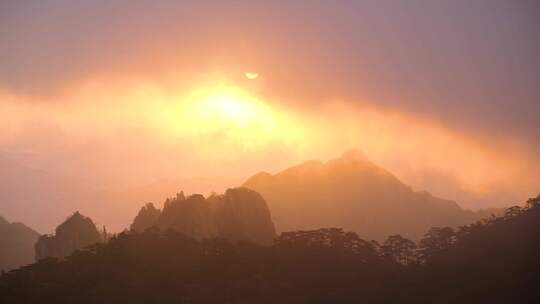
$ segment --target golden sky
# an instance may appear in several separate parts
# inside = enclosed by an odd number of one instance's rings
[[[540,78],[538,6],[531,2],[513,2],[498,0],[431,2],[367,1],[227,1],[135,2],[123,0],[105,2],[57,0],[0,4],[0,157],[99,189],[115,190],[143,186],[164,180],[180,180],[178,188],[205,193],[239,185],[250,176],[261,171],[276,172],[310,159],[329,160],[354,147],[363,151],[369,159],[393,173],[416,190],[426,190],[470,208],[515,204],[540,192],[540,168],[539,147]],[[11,202],[13,218],[23,220],[27,212]],[[59,212],[59,219],[78,206],[69,206]],[[34,219],[38,220],[42,214],[36,209]]]
[[[368,100],[353,102],[337,99],[321,101],[309,107],[267,96],[263,73],[256,78],[211,76],[203,80],[175,86],[174,75],[162,82],[152,81],[112,74],[73,83],[52,96],[33,97],[3,92],[0,107],[4,129],[0,142],[4,149],[29,166],[56,171],[61,174],[78,177],[98,187],[110,188],[143,185],[161,179],[192,178],[212,178],[219,182],[204,191],[219,191],[238,184],[254,173],[261,171],[275,172],[308,159],[330,159],[351,148],[360,148],[369,159],[387,169],[418,190],[426,189],[438,195],[460,201],[469,207],[487,207],[485,200],[490,199],[493,205],[507,204],[509,200],[532,195],[538,186],[538,163],[526,142],[514,136],[495,136],[449,128],[435,119],[380,106]]]

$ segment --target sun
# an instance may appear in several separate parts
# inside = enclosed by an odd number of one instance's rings
[[[259,74],[254,72],[248,72],[244,73],[245,77],[250,80],[253,80],[258,78]]]
[[[232,156],[245,152],[254,152],[294,145],[305,138],[303,125],[299,122],[295,112],[281,106],[278,102],[265,100],[251,89],[242,88],[240,85],[203,83],[187,91],[180,91],[171,93],[165,98],[158,96],[145,96],[144,100],[148,104],[146,116],[150,116],[152,122],[159,130],[160,137],[172,144],[194,141],[196,146],[203,147],[212,153]]]
[[[200,123],[204,124],[241,127],[253,127],[260,124],[273,124],[273,111],[265,104],[253,96],[242,90],[236,87],[222,85],[200,90],[192,99],[192,111],[195,117],[200,118]]]
[[[261,149],[277,143],[285,144],[298,140],[300,128],[287,112],[263,100],[253,93],[238,86],[221,84],[201,86],[192,93],[178,101],[174,110],[168,112],[167,116],[169,121],[167,129],[176,131],[180,136],[197,137],[202,141],[211,139],[240,147],[245,150]]]
[[[209,96],[201,105],[205,109],[201,109],[209,113],[213,113],[217,116],[224,120],[228,120],[235,121],[239,123],[244,123],[253,119],[262,118],[256,116],[263,116],[263,110],[254,102],[241,96],[224,92],[217,92]]]

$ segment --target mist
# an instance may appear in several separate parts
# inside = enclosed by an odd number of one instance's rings
[[[434,194],[453,199],[468,208],[504,206],[513,200],[521,200],[538,188],[539,161],[534,157],[534,147],[525,136],[493,135],[450,128],[439,120],[416,114],[387,108],[366,100],[352,102],[344,99],[330,99],[308,107],[258,94],[262,89],[242,81],[237,85],[222,78],[176,89],[165,83],[109,78],[101,81],[85,81],[51,97],[29,97],[4,93],[2,108],[5,128],[0,141],[3,153],[26,165],[83,181],[95,188],[117,189],[141,186],[165,179],[208,178],[220,181],[211,188],[201,189],[206,193],[223,190],[260,171],[276,172],[296,163],[312,159],[330,159],[349,149],[358,148],[371,160],[392,172],[416,189],[430,191]],[[205,98],[192,94],[200,88],[214,90],[226,80],[230,87],[238,88],[262,106],[253,113],[249,113],[241,127],[218,112],[213,115],[198,116],[192,105]]]
[[[478,1],[456,1],[448,3],[357,1],[264,2],[258,1],[177,3],[165,2],[156,7],[149,2],[116,1],[112,3],[44,1],[29,3],[2,2],[0,12],[0,155],[22,166],[76,182],[77,186],[94,191],[127,191],[165,181],[172,188],[207,193],[238,185],[259,171],[276,172],[310,159],[329,160],[352,148],[359,148],[370,160],[384,167],[416,190],[425,190],[473,209],[509,205],[535,194],[539,188],[540,161],[536,155],[540,135],[537,121],[540,94],[536,79],[540,79],[538,7],[534,2]],[[227,109],[228,117],[216,111],[213,105],[193,106],[213,92],[229,94],[242,100],[241,110]],[[13,201],[6,213],[18,221],[29,215]],[[245,79],[245,71],[259,73],[257,80]],[[63,213],[83,208],[72,201]],[[37,226],[49,231],[53,225],[44,223]],[[115,221],[118,230],[127,223]],[[41,221],[37,209],[32,218]],[[163,194],[151,200],[163,201]]]

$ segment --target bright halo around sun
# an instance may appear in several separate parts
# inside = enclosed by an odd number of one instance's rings
[[[237,87],[225,85],[218,85],[196,90],[185,99],[179,102],[169,118],[173,128],[183,135],[197,135],[202,142],[210,139],[241,147],[245,150],[251,150],[259,148],[263,148],[275,143],[286,144],[292,144],[302,137],[300,124],[278,108],[272,107],[255,96]]]
[[[259,74],[254,72],[247,72],[244,74],[246,78],[250,80],[254,80],[258,78]]]
[[[229,127],[234,126],[243,128],[255,124],[263,123],[267,125],[272,125],[272,112],[268,107],[256,99],[250,96],[241,90],[233,87],[220,86],[216,88],[211,89],[206,92],[203,90],[200,95],[196,96],[193,105],[194,114],[206,123],[222,123],[228,125]]]

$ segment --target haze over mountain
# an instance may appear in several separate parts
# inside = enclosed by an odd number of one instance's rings
[[[368,303],[372,304],[405,303],[425,304],[442,303],[478,304],[539,303],[540,297],[537,287],[540,280],[540,264],[537,257],[540,244],[540,196],[528,200],[524,206],[508,208],[504,216],[487,219],[455,230],[448,227],[436,227],[429,229],[418,244],[395,234],[381,244],[364,240],[355,233],[335,228],[281,233],[268,247],[246,242],[232,242],[222,239],[195,239],[171,230],[148,229],[143,232],[127,231],[113,237],[107,242],[78,251],[66,259],[43,259],[34,264],[0,275],[0,302],[21,304],[50,303],[97,303],[195,303]]]
[[[233,241],[249,241],[261,244],[271,244],[276,235],[275,230],[267,204],[257,192],[244,188],[229,189],[222,195],[212,195],[206,198],[199,194],[190,195],[186,198],[183,192],[178,193],[175,198],[167,199],[162,211],[157,209],[150,203],[142,207],[131,226],[132,230],[140,232],[152,227],[164,230],[171,229],[197,239],[221,237]]]
[[[257,192],[244,188],[229,189],[222,195],[214,194],[205,199],[202,195],[198,194],[191,195],[186,198],[182,191],[174,198],[166,200],[162,211],[155,208],[152,203],[145,204],[132,222],[131,230],[141,232],[153,227],[165,231],[171,229],[190,237],[199,239],[220,237],[233,241],[248,241],[263,244],[271,244],[276,234],[266,202]],[[83,215],[77,211],[56,227],[54,236],[47,234],[34,238],[25,249],[22,256],[32,256],[35,248],[35,261],[50,257],[61,258],[71,255],[74,251],[106,240],[108,236],[106,231],[100,232],[92,219]],[[31,258],[27,263],[33,262]]]
[[[66,213],[78,210],[94,219],[100,225],[106,225],[110,231],[117,232],[127,228],[143,202],[163,202],[169,194],[184,189],[192,193],[208,193],[213,190],[219,190],[226,184],[223,180],[218,182],[214,179],[187,178],[183,179],[164,179],[142,186],[126,188],[113,187],[109,189],[100,189],[79,181],[41,170],[26,167],[11,159],[4,157],[0,159],[2,169],[0,173],[0,212],[9,217],[28,223],[44,232],[53,232],[56,224],[64,219]],[[301,227],[301,223],[308,224],[307,227],[316,227],[318,223],[328,225],[357,221],[369,222],[369,212],[352,204],[353,210],[361,210],[364,215],[356,219],[347,219],[350,215],[337,216],[338,213],[348,214],[343,203],[329,203],[333,197],[349,202],[350,197],[343,193],[337,196],[329,190],[318,196],[316,187],[314,193],[307,195],[313,184],[325,182],[316,176],[309,176],[311,171],[321,173],[319,169],[325,167],[321,162],[310,161],[295,169],[288,170],[271,178],[265,173],[254,175],[245,185],[261,193],[267,200],[278,230],[283,231]],[[420,231],[431,223],[437,223],[437,219],[445,219],[442,223],[459,224],[467,223],[482,215],[489,214],[484,212],[476,213],[462,210],[453,202],[442,203],[446,210],[443,216],[429,215],[433,210],[425,212],[425,219],[412,222],[415,231]],[[417,193],[411,196],[406,185],[394,178],[381,179],[381,174],[376,174],[378,182],[385,184],[378,191],[396,189],[407,193],[402,200],[423,201],[438,201],[427,194]],[[268,188],[296,192],[298,187],[307,196],[302,199],[310,201],[308,210],[298,205],[281,203],[281,200],[290,200],[291,194],[268,193]],[[364,183],[374,171],[366,170],[360,180],[344,181],[332,186],[334,190],[340,189],[350,192],[351,197],[355,197],[360,188],[355,183]],[[287,224],[295,218],[298,212],[307,212],[297,224]],[[364,201],[376,199],[364,193],[359,198],[363,205],[370,205]],[[359,178],[356,174],[340,175],[342,179]],[[285,176],[299,174],[294,181],[285,181]],[[335,204],[341,206],[339,210],[322,211],[326,208],[330,208]],[[369,224],[370,229],[386,231],[386,228],[375,228],[376,224]],[[388,194],[380,194],[385,199],[376,198],[386,202]],[[412,217],[416,213],[402,211]],[[388,217],[392,217],[391,213],[400,211],[389,211]],[[365,168],[376,167],[372,163]],[[297,180],[304,177],[302,184]],[[307,171],[301,174],[295,171]],[[378,207],[368,208],[373,211]],[[394,192],[394,196],[402,195]],[[420,215],[424,212],[416,210]],[[379,168],[375,171],[385,171]],[[326,218],[321,218],[323,212]],[[362,220],[366,215],[368,219]],[[357,153],[359,158],[364,159]]]
[[[62,0],[26,1],[0,0],[0,267],[15,268],[0,274],[0,304],[79,304],[128,303],[191,304],[348,303],[391,304],[539,303],[540,201],[540,0],[339,0],[280,0],[84,1]]]
[[[219,189],[189,190],[198,193],[220,192],[261,170],[271,172],[310,159],[326,160],[354,146],[362,149],[369,159],[393,173],[408,185],[460,203],[463,207],[477,209],[516,203],[538,192],[540,185],[539,139],[540,77],[538,6],[536,1],[489,0],[448,2],[348,1],[299,0],[292,3],[261,1],[174,1],[158,4],[118,0],[111,3],[58,0],[34,2],[2,1],[0,16],[0,150],[24,165],[70,181],[82,181],[96,190],[117,191],[144,186],[163,179],[190,179],[194,173],[201,177],[226,176],[237,180]],[[22,199],[6,204],[22,204],[19,210],[1,213],[13,220],[36,223],[36,228],[49,231],[67,213],[78,209],[98,221],[111,222],[77,206],[64,209],[49,224],[38,224],[40,212]],[[257,79],[246,79],[245,72],[258,73]],[[80,197],[63,201],[76,205]],[[174,189],[187,189],[179,183]],[[31,221],[25,212],[33,213]]]
[[[0,270],[10,270],[34,262],[34,245],[39,236],[39,233],[20,222],[10,223],[1,216],[0,217]]]
[[[464,210],[456,202],[435,197],[424,191],[414,191],[390,173],[372,163],[358,150],[351,150],[336,159],[324,163],[320,161],[309,161],[285,170],[274,175],[264,172],[255,175],[247,180],[243,185],[260,193],[268,203],[278,231],[284,231],[314,229],[321,227],[339,227],[356,232],[363,238],[380,240],[394,234],[400,234],[411,239],[419,239],[428,228],[435,226],[457,226],[471,223],[489,215],[496,210],[476,211]]]
[[[76,250],[85,248],[87,246],[103,241],[105,235],[101,235],[93,221],[89,218],[84,216],[78,212],[75,212],[56,228],[54,235],[41,235],[35,245],[35,257],[36,261],[49,257],[62,258],[70,255]]]
[[[120,231],[127,227],[133,218],[142,202],[154,201],[164,201],[170,193],[175,193],[180,188],[191,192],[206,193],[212,189],[217,190],[221,189],[223,182],[212,178],[196,178],[158,179],[153,182],[137,186],[121,187],[117,185],[101,186],[89,183],[57,173],[28,167],[0,153],[0,213],[7,217],[28,223],[43,233],[52,233],[58,223],[64,220],[66,214],[78,210],[88,215],[99,223],[104,224],[112,231]]]
[[[0,212],[7,217],[28,223],[39,230],[43,231],[61,218],[58,214],[63,212],[63,216],[71,206],[73,197],[84,197],[79,193],[83,193],[84,186],[76,182],[75,180],[61,177],[42,170],[34,169],[23,165],[16,161],[5,156],[0,153]]]

